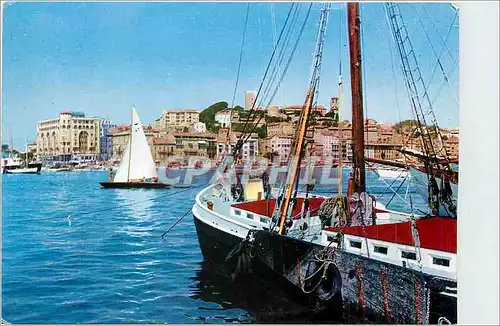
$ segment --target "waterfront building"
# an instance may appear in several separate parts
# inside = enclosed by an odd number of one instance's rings
[[[206,124],[202,122],[198,122],[193,125],[193,128],[195,132],[203,133],[207,131],[206,126]]]
[[[158,138],[156,137],[152,139],[153,146],[152,150],[152,154],[154,161],[158,164],[162,164],[167,161],[169,157],[174,155],[176,144],[175,139],[173,135],[169,135],[166,137]]]
[[[281,111],[288,115],[300,115],[300,114],[304,108],[304,105],[290,105],[282,108]],[[318,115],[324,116],[327,112],[326,113],[326,108],[323,106],[312,106],[311,108],[311,112],[316,112],[320,114]]]
[[[225,157],[229,153],[231,153],[239,138],[242,134],[241,132],[237,132],[231,131],[229,134],[229,143],[228,140],[227,133],[227,129],[220,129],[217,138],[217,158],[219,161]],[[238,153],[237,158],[241,159],[245,162],[253,159],[260,154],[259,151],[259,139],[257,133],[252,133],[246,141]]]
[[[292,149],[293,137],[289,136],[279,135],[274,135],[267,140],[269,140],[268,145],[269,146],[268,151],[274,156],[278,156],[280,162],[284,162],[288,160],[290,154]]]
[[[174,155],[183,157],[196,156],[200,156],[207,157],[211,159],[216,157],[217,153],[216,144],[216,135],[211,133],[195,133],[191,132],[183,133],[176,133],[173,135],[175,138],[175,144]]]
[[[27,149],[28,153],[33,155],[33,159],[36,160],[37,158],[37,145],[36,141],[27,144]]]
[[[384,123],[385,124],[378,124],[377,127],[377,142],[382,143],[393,143],[394,133],[395,135],[395,129],[392,125]]]
[[[90,162],[98,159],[100,155],[100,118],[95,118],[85,117],[84,112],[76,112],[62,111],[57,118],[37,122],[37,147],[36,151],[38,159],[44,162],[68,162],[74,160]]]
[[[220,124],[221,127],[225,128],[230,126],[231,118],[231,110],[229,109],[223,109],[225,110],[218,111],[215,115],[215,121]]]
[[[112,155],[112,140],[110,135],[109,132],[112,128],[116,127],[116,125],[112,123],[110,119],[105,118],[101,118],[100,139],[100,159],[104,161],[106,161],[110,159]]]
[[[296,125],[289,122],[279,122],[275,123],[268,123],[267,126],[267,136],[270,137],[277,135],[291,136],[295,134]]]
[[[365,134],[365,142],[374,143],[378,141],[378,128],[377,121],[373,119],[366,119],[364,124],[365,128],[364,132]]]
[[[444,144],[448,155],[450,159],[458,159],[459,155],[459,138],[453,135],[445,140],[444,139]]]
[[[129,139],[130,137],[130,125],[117,125],[117,126],[109,130],[109,136],[111,139],[112,148],[111,155],[111,160],[116,161],[120,161],[123,155]],[[144,132],[150,148],[152,148],[153,140],[155,136],[155,129],[148,125],[143,125]]]
[[[172,128],[179,127],[189,127],[187,128],[193,127],[194,124],[199,122],[199,112],[194,109],[174,109],[170,110],[168,109],[163,111],[162,117],[160,117],[158,122],[160,129],[166,129],[172,127]]]
[[[402,144],[396,144],[382,143],[375,142],[371,143],[365,143],[365,157],[369,158],[373,158],[382,160],[395,161],[402,159],[402,155],[399,150],[402,148]]]
[[[245,110],[257,109],[256,106],[257,91],[246,91],[245,94]]]
[[[280,112],[281,111],[281,107],[276,105],[272,105],[267,108],[266,113],[268,116],[275,117],[279,117],[286,118],[286,116],[285,114]]]
[[[331,97],[330,106],[330,113],[335,114],[338,118],[339,112],[339,98],[337,97]]]

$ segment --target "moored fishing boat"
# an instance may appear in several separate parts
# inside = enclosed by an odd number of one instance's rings
[[[339,191],[338,196],[328,198],[313,194],[311,185],[301,192],[296,187],[304,152],[304,140],[307,130],[309,113],[317,90],[328,5],[322,10],[311,83],[297,129],[295,144],[288,162],[287,182],[279,189],[271,189],[265,177],[249,177],[243,182],[234,172],[234,159],[229,158],[219,172],[216,182],[197,195],[192,211],[203,256],[230,269],[234,278],[249,273],[274,278],[286,287],[294,298],[306,300],[313,313],[326,313],[341,306],[346,314],[355,314],[370,320],[392,323],[456,323],[457,282],[456,277],[456,216],[433,214],[414,215],[389,210],[366,193],[364,148],[361,51],[359,32],[359,4],[348,3],[349,44],[351,63],[351,77],[354,163],[346,197]],[[398,32],[404,29],[397,4],[386,4],[388,18]],[[403,53],[413,53],[402,47]]]

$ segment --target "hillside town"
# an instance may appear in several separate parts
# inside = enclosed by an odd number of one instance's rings
[[[245,94],[245,108],[238,106],[230,109],[227,102],[218,102],[201,111],[194,109],[164,109],[152,125],[144,125],[144,129],[155,163],[160,165],[174,157],[205,157],[217,164],[235,145],[246,126],[256,126],[238,156],[243,160],[250,160],[258,156],[265,157],[282,164],[288,159],[302,105],[275,106],[254,109],[256,92],[248,90]],[[125,150],[130,132],[130,125],[117,125],[107,118],[87,117],[84,112],[62,111],[57,117],[37,122],[37,141],[27,144],[28,151],[33,160],[41,162],[45,165],[64,164],[70,162],[84,162],[88,164],[107,162],[111,164],[119,162]],[[347,120],[339,121],[339,99],[332,96],[329,109],[322,106],[313,107],[312,128],[307,140],[311,143],[309,154],[338,161],[341,157],[344,163],[349,163],[352,159],[352,124]],[[416,122],[408,120],[395,124],[382,123],[372,119],[365,119],[365,157],[392,161],[401,161],[403,154],[399,151],[403,148],[419,151],[423,150],[416,134]],[[452,129],[440,129],[441,138],[435,137],[437,150],[445,148],[450,159],[458,159],[459,137],[459,128]],[[3,151],[8,151],[8,145],[3,145]]]

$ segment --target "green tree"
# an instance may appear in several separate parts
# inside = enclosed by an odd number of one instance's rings
[[[212,104],[201,112],[199,117],[199,121],[205,123],[207,128],[207,130],[214,132],[216,126],[215,119],[215,114],[220,111],[228,108],[228,102],[223,101]]]

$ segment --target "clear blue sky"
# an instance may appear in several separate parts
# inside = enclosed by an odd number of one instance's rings
[[[130,106],[134,103],[143,123],[152,123],[164,108],[194,108],[200,110],[217,101],[231,101],[235,82],[247,3],[11,3],[4,7],[3,24],[3,94],[2,98],[3,120],[2,124],[3,142],[7,143],[11,126],[16,147],[22,145],[25,137],[36,138],[36,121],[56,117],[61,110],[82,110],[89,116],[110,117],[115,123],[128,123]],[[392,122],[411,117],[397,56],[390,35],[382,4],[361,4],[366,108],[368,116],[382,122]],[[253,3],[250,7],[250,15],[236,104],[243,105],[244,90],[257,89],[273,47],[272,13],[274,8],[277,34],[281,28],[289,8],[289,3]],[[436,51],[440,53],[456,11],[448,4],[400,4],[427,84],[436,63],[436,58],[414,11],[418,11]],[[346,99],[343,118],[350,118],[349,69],[345,8],[334,3],[326,40],[319,104],[329,106],[329,97],[337,94],[338,65],[342,60]],[[320,4],[316,2],[281,91],[276,98],[275,104],[303,104],[308,84]],[[454,67],[449,84],[442,87],[434,105],[440,126],[448,127],[458,126],[458,68]],[[458,58],[458,17],[446,42],[451,55],[445,50],[442,56],[443,67],[447,72],[453,69],[452,57]],[[431,99],[435,97],[443,81],[439,67],[432,80],[430,89]],[[396,78],[391,67],[391,47],[393,52]],[[338,49],[342,43],[341,58]],[[309,4],[303,4],[303,12]]]

